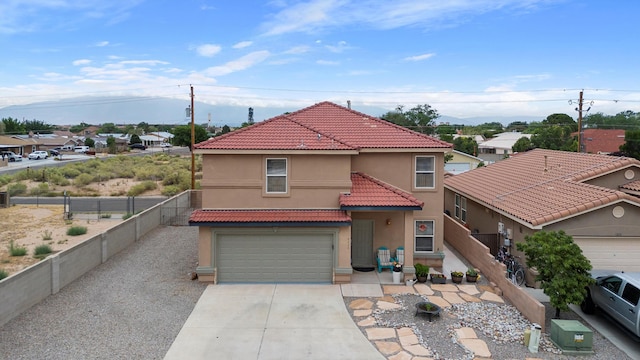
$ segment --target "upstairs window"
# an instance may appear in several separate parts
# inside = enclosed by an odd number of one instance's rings
[[[277,158],[279,159],[267,159],[266,174],[266,193],[287,193],[287,159]]]
[[[415,166],[415,188],[426,188],[431,189],[435,187],[435,156],[417,156]]]

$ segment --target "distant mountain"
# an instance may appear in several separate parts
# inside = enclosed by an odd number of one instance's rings
[[[124,124],[137,124],[141,122],[152,124],[188,124],[191,118],[186,115],[185,109],[190,105],[190,101],[158,97],[111,97],[82,97],[20,105],[8,106],[0,109],[0,118],[12,117],[21,120],[25,119],[30,120],[36,119],[52,125],[73,125],[83,122],[95,125],[107,123]],[[248,106],[214,105],[195,101],[194,106],[195,124],[206,124],[211,116],[211,126],[238,126],[248,120]],[[457,118],[444,115],[438,119],[436,123],[445,122],[455,124],[474,125],[487,122],[500,122],[505,125],[514,121],[542,121],[537,117],[526,116],[516,117],[485,117]],[[263,107],[253,106],[253,120],[257,122],[288,112],[299,110],[301,108],[273,107]],[[377,117],[393,109],[388,109],[372,106],[363,106],[353,103],[351,109]]]

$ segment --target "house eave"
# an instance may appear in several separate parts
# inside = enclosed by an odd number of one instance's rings
[[[347,211],[411,211],[418,210],[416,211],[422,210],[422,206],[341,206],[340,209]]]
[[[193,222],[189,221],[189,226],[209,227],[223,227],[227,228],[250,227],[346,227],[351,226],[351,222],[346,221],[342,222],[214,222],[216,221],[208,222]]]

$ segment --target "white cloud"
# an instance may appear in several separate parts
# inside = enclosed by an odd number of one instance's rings
[[[340,64],[339,62],[335,61],[321,60],[317,60],[316,63],[320,65],[335,66]]]
[[[109,41],[102,41],[97,43],[94,45],[97,47],[104,47],[109,45]]]
[[[325,48],[334,53],[341,53],[345,50],[349,49],[349,46],[348,46],[346,41],[341,41],[336,45],[325,45]]]
[[[419,55],[415,56],[412,56],[404,58],[405,61],[420,61],[428,59],[436,55],[433,53],[428,53],[426,54]]]
[[[240,49],[248,47],[252,45],[254,43],[251,41],[242,41],[238,43],[237,43],[232,46],[232,48],[236,49]]]
[[[258,51],[246,55],[235,60],[228,62],[223,65],[211,67],[206,69],[205,72],[208,76],[220,76],[229,74],[237,71],[244,70],[253,66],[267,59],[271,54],[267,51]]]
[[[302,54],[307,52],[311,49],[309,48],[311,47],[303,45],[301,46],[296,46],[289,49],[284,52],[284,54]]]
[[[80,59],[72,62],[73,65],[76,66],[87,65],[91,63],[91,60],[87,59]]]
[[[195,49],[197,53],[201,56],[208,57],[212,57],[219,53],[221,50],[221,46],[213,44],[205,44],[203,45],[197,46]]]

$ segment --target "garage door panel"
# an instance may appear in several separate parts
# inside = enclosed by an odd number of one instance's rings
[[[574,237],[575,243],[579,245],[582,250],[584,255],[590,260],[593,269],[601,269],[620,270],[628,272],[636,272],[640,271],[640,263],[636,260],[640,258],[640,238],[598,238]]]
[[[217,237],[216,255],[217,277],[218,282],[319,282],[328,283],[332,282],[333,264],[333,234],[249,234],[245,235],[237,234],[222,234]]]

